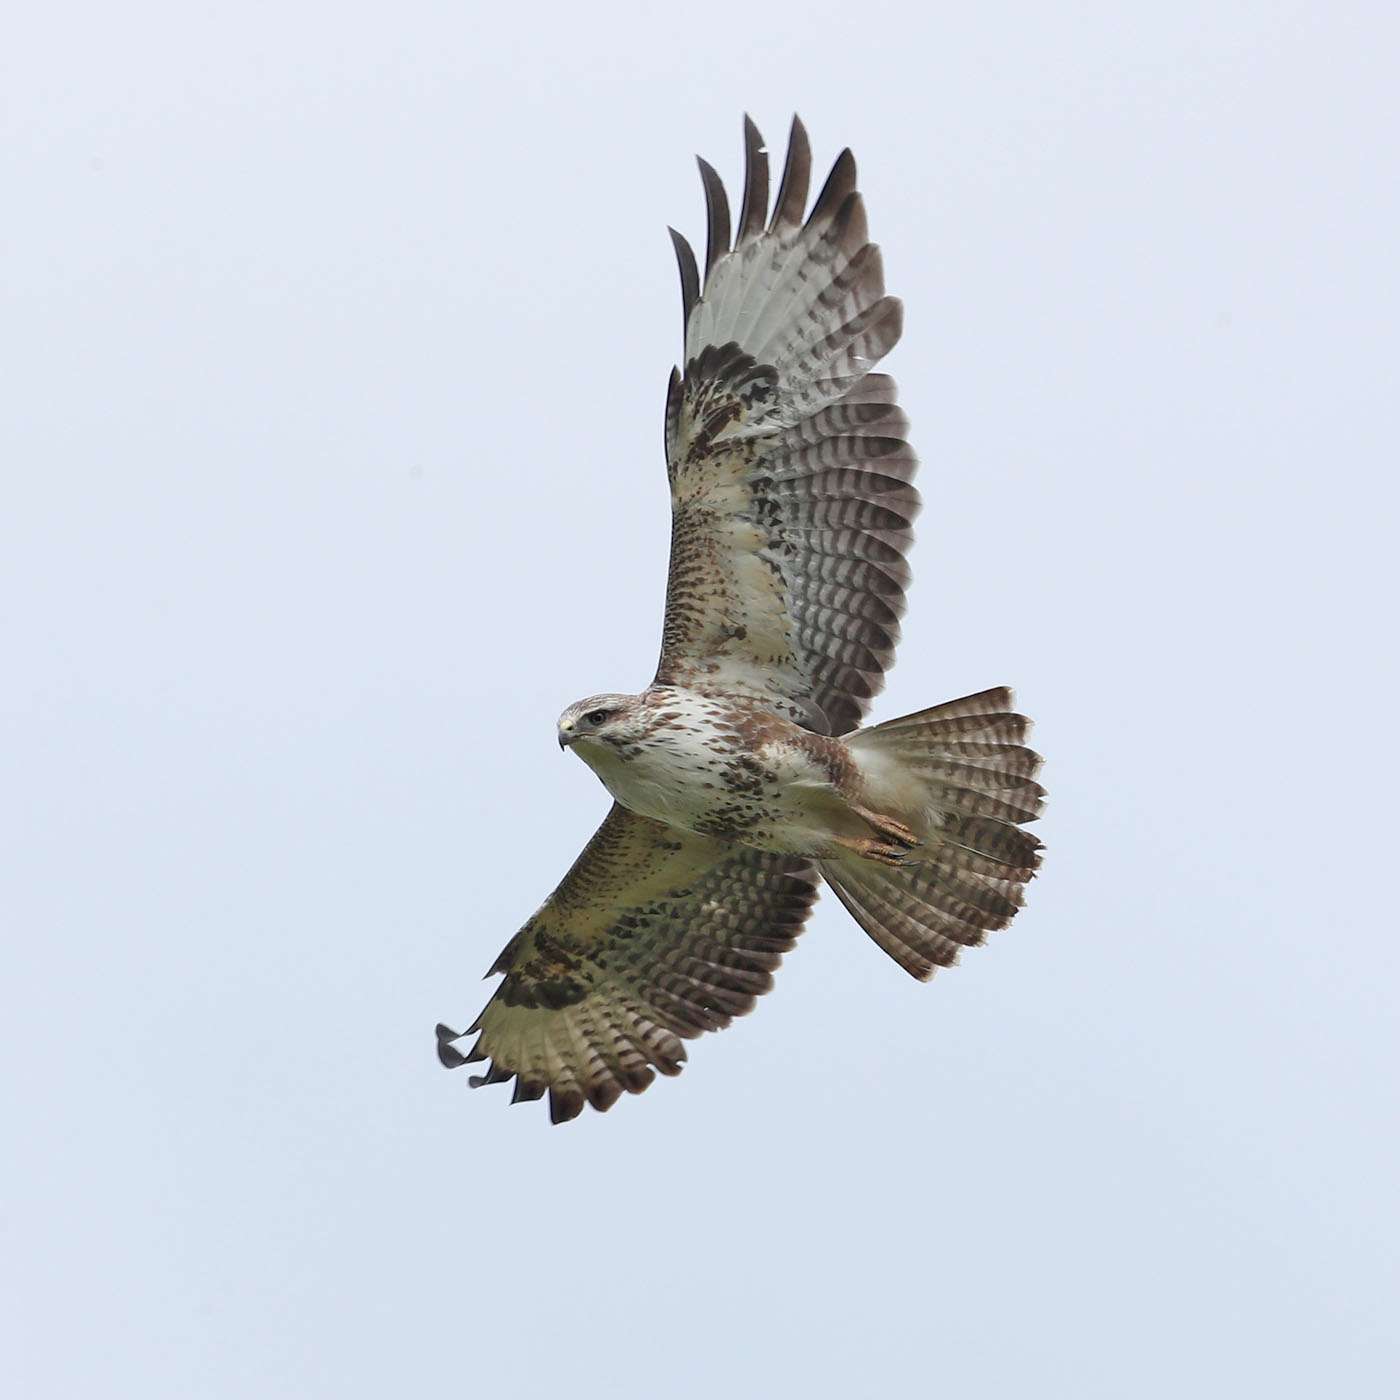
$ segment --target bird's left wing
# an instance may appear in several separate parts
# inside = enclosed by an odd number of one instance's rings
[[[685,336],[684,374],[673,370],[667,404],[666,445],[672,508],[672,537],[659,683],[748,694],[818,733],[845,734],[858,725],[893,660],[909,574],[906,557],[920,500],[912,482],[916,464],[891,378],[870,371],[899,338],[903,318],[898,300],[885,295],[880,250],[869,240],[851,152],[843,151],[810,211],[805,211],[811,159],[805,130],[794,120],[782,181],[769,218],[767,149],[746,118],[746,180],[733,246],[727,197],[715,171],[701,161],[709,218],[704,276],[685,238],[672,232],[681,273]]]
[[[659,1072],[677,1074],[686,1055],[680,1039],[727,1026],[732,1017],[746,1013],[772,984],[771,975],[800,932],[818,891],[816,870],[802,858],[765,853],[662,825],[616,805],[554,893],[503,950],[490,972],[506,974],[486,1008],[465,1034],[438,1026],[439,1056],[447,1067],[490,1059],[485,1074],[471,1077],[473,1087],[517,1078],[512,1102],[549,1095],[551,1119],[557,1123],[577,1116],[586,1100],[604,1111],[625,1091],[641,1092]],[[454,1043],[478,1031],[479,1039],[468,1050]]]

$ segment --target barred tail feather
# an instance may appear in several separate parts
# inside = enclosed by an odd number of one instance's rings
[[[1040,865],[1042,843],[1019,825],[1040,816],[1045,791],[1034,778],[1042,760],[1021,742],[1029,734],[1029,720],[1014,711],[1011,691],[997,688],[865,729],[845,740],[865,776],[870,807],[906,823],[921,838],[903,865],[894,867],[847,852],[820,864],[825,879],[864,931],[911,975],[926,981],[938,967],[954,964],[962,948],[982,944],[988,932],[1006,927],[1022,904],[1024,887]]]

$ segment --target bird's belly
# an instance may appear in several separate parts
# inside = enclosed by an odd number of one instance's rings
[[[724,754],[700,758],[661,751],[648,752],[597,770],[617,801],[638,814],[692,831],[779,853],[817,855],[828,847],[837,801],[826,775],[814,769],[803,755],[769,751],[752,754]]]
[[[707,808],[707,793],[703,784],[695,782],[687,774],[677,774],[632,763],[619,773],[614,781],[603,779],[616,799],[634,812],[674,825],[695,829],[695,823],[703,818]]]

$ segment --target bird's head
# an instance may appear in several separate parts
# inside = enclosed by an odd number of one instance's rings
[[[590,754],[605,746],[613,746],[631,737],[637,712],[637,696],[607,693],[592,696],[576,702],[564,710],[557,723],[557,737],[561,749],[577,747],[579,754],[587,760]]]

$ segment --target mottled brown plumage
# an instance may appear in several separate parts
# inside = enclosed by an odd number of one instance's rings
[[[719,176],[701,161],[708,224],[703,275],[688,242],[673,230],[684,312],[684,372],[672,371],[664,419],[673,529],[661,655],[654,682],[639,695],[599,694],[568,708],[559,721],[559,742],[583,758],[615,796],[614,809],[561,884],[491,966],[504,981],[466,1036],[437,1028],[443,1064],[490,1061],[473,1085],[516,1079],[515,1101],[548,1096],[556,1123],[680,1070],[683,1041],[749,1010],[801,929],[823,876],[874,941],[921,979],[1012,919],[1039,861],[1039,842],[1019,828],[1040,813],[1039,758],[1023,745],[1028,725],[999,689],[856,732],[893,659],[909,575],[906,557],[920,500],[912,482],[916,464],[890,378],[870,371],[900,337],[901,305],[885,295],[879,250],[869,241],[852,155],[843,151],[805,219],[810,166],[806,133],[796,120],[771,218],[766,147],[745,119],[746,178],[736,223]]]

